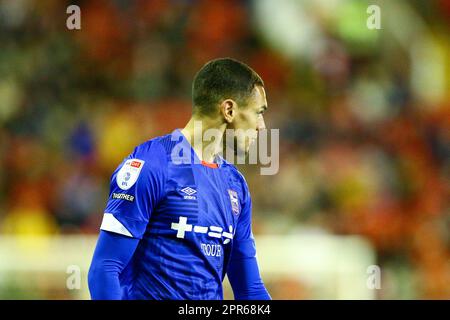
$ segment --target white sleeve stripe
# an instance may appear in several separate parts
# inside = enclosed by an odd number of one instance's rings
[[[132,235],[119,220],[116,219],[113,214],[109,213],[104,213],[103,220],[100,229],[103,230],[112,232],[124,235],[129,237],[133,237]]]

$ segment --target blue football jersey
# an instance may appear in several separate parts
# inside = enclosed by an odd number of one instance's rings
[[[235,167],[221,157],[217,157],[214,165],[202,163],[197,157],[190,144],[178,129],[168,135],[155,138],[140,145],[120,164],[111,177],[110,192],[103,219],[101,229],[141,240],[130,262],[119,276],[124,299],[223,299],[222,283],[232,254],[243,256],[254,257],[256,253],[251,227],[251,199],[245,180]],[[247,244],[239,247],[240,243]]]

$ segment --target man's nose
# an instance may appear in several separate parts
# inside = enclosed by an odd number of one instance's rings
[[[258,119],[257,126],[257,130],[260,131],[265,130],[266,128],[265,122],[263,117],[261,114]]]

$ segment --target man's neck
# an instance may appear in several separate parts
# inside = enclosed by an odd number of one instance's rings
[[[181,131],[182,133],[191,145],[199,159],[206,162],[211,163],[213,162],[215,157],[222,149],[222,139],[227,126],[226,123],[222,123],[210,118],[202,118],[195,116],[193,116]],[[221,137],[218,139],[211,139],[204,133],[208,130],[212,130],[208,133]],[[207,141],[203,141],[205,137]]]

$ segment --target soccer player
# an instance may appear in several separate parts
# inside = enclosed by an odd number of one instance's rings
[[[256,131],[265,129],[263,114],[267,107],[263,81],[257,73],[241,62],[228,58],[209,61],[196,75],[192,87],[193,110],[191,119],[183,129],[174,131],[170,134],[152,139],[138,146],[119,166],[111,177],[110,192],[88,276],[89,289],[93,299],[212,299],[216,300],[223,299],[222,281],[227,273],[235,299],[260,300],[271,299],[260,276],[256,256],[256,249],[251,227],[252,202],[246,181],[236,168],[218,155],[222,146],[221,139],[210,144],[196,143],[196,124],[201,123],[201,136],[209,130],[220,133],[220,139],[228,128],[237,131],[252,129]],[[235,135],[236,151],[248,152],[252,139],[241,139]],[[178,161],[182,158],[189,161]]]

